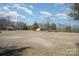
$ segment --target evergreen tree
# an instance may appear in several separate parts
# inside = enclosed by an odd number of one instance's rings
[[[38,27],[38,25],[35,21],[34,24],[32,26],[32,30],[36,30]]]
[[[52,24],[51,25],[52,30],[56,30],[56,24],[54,23]]]
[[[76,3],[71,6],[72,12],[68,15],[74,18],[74,20],[79,20],[79,3]]]

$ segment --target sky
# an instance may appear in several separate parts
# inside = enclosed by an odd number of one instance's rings
[[[70,6],[73,4],[63,3],[11,3],[13,4],[9,3],[1,3],[0,6],[0,16],[5,16],[3,17],[7,16],[11,16],[11,21],[16,21],[14,22],[21,21],[27,23],[29,25],[33,24],[34,22],[43,23],[41,24],[46,23],[47,23],[48,19],[50,23],[62,24],[67,25],[73,25],[78,23],[79,22],[72,19],[74,18],[71,18],[71,17],[66,14],[68,14],[73,11],[71,10]]]

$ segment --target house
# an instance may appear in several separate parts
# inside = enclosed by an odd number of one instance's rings
[[[40,25],[39,27],[41,31],[47,31],[48,30],[46,26],[44,25]]]

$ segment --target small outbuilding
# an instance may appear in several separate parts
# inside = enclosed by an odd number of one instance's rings
[[[41,29],[39,28],[37,28],[36,31],[41,31]]]

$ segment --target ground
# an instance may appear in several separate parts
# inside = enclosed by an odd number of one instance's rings
[[[22,47],[31,47],[20,52],[19,53],[19,54],[24,56],[27,55],[33,55],[31,56],[35,55],[39,55],[40,56],[41,55],[42,56],[46,55],[44,56],[48,55],[46,56],[59,55],[79,55],[79,49],[78,51],[79,45],[79,33],[74,33],[60,32],[43,32],[29,31],[2,31],[2,33],[0,33],[0,46],[7,47],[13,46]]]

